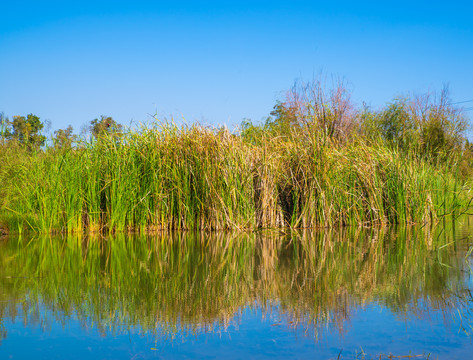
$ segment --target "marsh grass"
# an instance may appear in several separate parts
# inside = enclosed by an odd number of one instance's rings
[[[104,135],[91,142],[80,144],[76,148],[38,150],[33,152],[20,148],[2,147],[0,176],[2,209],[0,217],[13,231],[26,229],[36,232],[65,232],[69,233],[177,230],[252,230],[264,228],[313,228],[346,225],[360,226],[382,224],[433,222],[440,217],[458,211],[467,201],[464,184],[455,173],[456,164],[454,159],[449,163],[433,164],[413,154],[408,155],[393,148],[355,136],[343,142],[328,138],[310,124],[289,136],[276,136],[268,131],[261,131],[257,142],[245,136],[232,134],[227,129],[211,129],[196,125],[179,127],[172,123],[160,123],[152,127],[124,133],[120,138]]]

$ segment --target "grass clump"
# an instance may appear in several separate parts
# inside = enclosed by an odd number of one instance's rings
[[[259,228],[292,227],[308,228],[353,225],[429,222],[456,211],[468,202],[468,191],[470,148],[462,134],[464,123],[461,113],[449,106],[443,92],[439,100],[398,100],[381,111],[357,110],[351,105],[347,92],[340,86],[326,94],[319,82],[293,89],[285,101],[277,104],[265,124],[259,126],[245,121],[239,131],[231,133],[225,128],[213,129],[197,125],[181,126],[168,122],[156,122],[153,126],[125,131],[109,117],[94,120],[91,128],[94,136],[92,140],[71,145],[68,137],[45,149],[22,146],[17,138],[5,136],[14,132],[4,130],[1,144],[0,195],[2,221],[14,230],[28,229],[37,232],[64,232],[101,231],[105,232],[171,230],[254,230]]]

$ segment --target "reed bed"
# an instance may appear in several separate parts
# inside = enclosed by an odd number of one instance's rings
[[[104,135],[95,140],[65,149],[53,148],[35,151],[2,146],[0,153],[0,198],[1,204],[0,221],[12,231],[55,232],[71,233],[176,230],[228,230],[249,231],[264,228],[313,228],[346,225],[362,226],[375,224],[420,223],[431,222],[460,208],[467,200],[462,181],[455,176],[455,163],[435,165],[414,154],[410,155],[385,145],[354,136],[348,141],[341,142],[325,137],[309,126],[291,136],[276,136],[263,130],[257,141],[224,129],[212,129],[196,125],[179,127],[171,123],[161,123],[152,127],[126,132],[119,137]]]

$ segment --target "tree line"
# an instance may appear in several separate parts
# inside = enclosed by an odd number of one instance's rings
[[[38,116],[31,113],[25,116],[15,115],[11,119],[0,112],[0,137],[4,146],[18,146],[23,147],[30,151],[35,151],[39,150],[46,145],[46,137],[43,132],[45,127],[45,122],[42,122]],[[88,130],[95,140],[106,134],[112,134],[119,137],[123,130],[123,126],[115,121],[112,117],[103,115],[92,120],[88,125]],[[78,141],[78,137],[74,132],[74,128],[70,125],[65,129],[57,129],[52,137],[52,147],[59,149],[71,148]]]

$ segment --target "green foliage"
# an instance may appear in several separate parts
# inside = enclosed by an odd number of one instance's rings
[[[429,222],[458,209],[467,201],[460,190],[463,184],[449,165],[435,165],[415,157],[406,157],[403,152],[381,144],[371,144],[360,138],[353,138],[351,143],[324,142],[308,127],[302,128],[297,137],[273,136],[269,130],[258,130],[261,135],[256,142],[230,134],[227,129],[214,130],[196,126],[179,128],[171,124],[160,124],[160,127],[144,128],[139,132],[125,132],[119,145],[113,137],[105,137],[86,146],[65,152],[48,152],[22,155],[20,161],[12,151],[4,160],[0,175],[5,204],[14,228],[26,228],[40,232],[68,232],[97,231],[110,232],[184,229],[205,230],[252,230],[260,228],[292,227],[313,228],[323,226]]]
[[[100,119],[96,118],[90,122],[90,131],[94,138],[97,139],[106,135],[111,135],[116,138],[119,137],[123,129],[122,125],[117,123],[112,117],[101,115]]]
[[[249,119],[246,119],[241,123],[240,128],[240,135],[242,139],[246,142],[254,145],[258,145],[261,144],[262,139],[264,135],[264,129],[262,126],[256,125]]]
[[[285,103],[278,101],[274,107],[270,114],[271,116],[267,118],[264,129],[274,136],[279,136],[292,137],[293,133],[298,131],[301,125],[301,122],[299,118],[297,113],[298,109],[294,106],[288,103]]]
[[[297,115],[297,109],[285,103],[278,101],[263,125],[255,125],[252,121],[247,119],[242,122],[240,126],[240,136],[247,142],[260,146],[265,136],[270,136],[278,138],[291,139],[300,128],[301,125]]]
[[[242,230],[284,226],[311,228],[321,226],[429,222],[454,211],[467,203],[468,179],[473,164],[472,148],[464,139],[465,120],[461,113],[450,105],[446,91],[439,97],[399,98],[379,111],[354,111],[344,88],[340,86],[327,93],[317,83],[291,91],[285,102],[278,102],[263,126],[247,121],[242,122],[240,136],[230,134],[228,130],[160,123],[150,128],[125,132],[112,118],[103,116],[90,122],[90,130],[95,140],[78,147],[70,147],[75,138],[70,127],[55,132],[54,144],[57,149],[72,149],[72,151],[20,152],[17,147],[26,148],[21,142],[38,143],[37,133],[43,126],[35,116],[3,121],[2,132],[7,142],[0,153],[0,194],[14,228],[27,228],[37,231],[114,231],[159,229]]]
[[[10,120],[2,116],[2,137],[8,141],[15,141],[31,150],[34,149],[38,149],[45,144],[46,137],[40,133],[44,126],[37,115],[29,114],[26,117],[22,116],[13,116],[13,120]]]
[[[67,149],[71,148],[74,143],[77,139],[77,136],[73,134],[73,128],[70,124],[66,129],[60,129],[54,132],[54,136],[53,141],[54,147],[58,149]]]
[[[410,145],[414,143],[415,128],[414,119],[409,114],[406,108],[406,104],[401,100],[397,100],[389,105],[379,116],[380,135],[389,143],[393,144],[401,149],[405,149]]]
[[[360,115],[362,134],[373,141],[381,140],[390,146],[407,153],[414,153],[431,161],[440,162],[450,161],[454,158],[459,159],[464,156],[466,139],[465,132],[468,123],[460,110],[451,105],[447,89],[444,89],[438,97],[433,94],[426,94],[410,98],[399,98],[376,113],[366,109]]]

